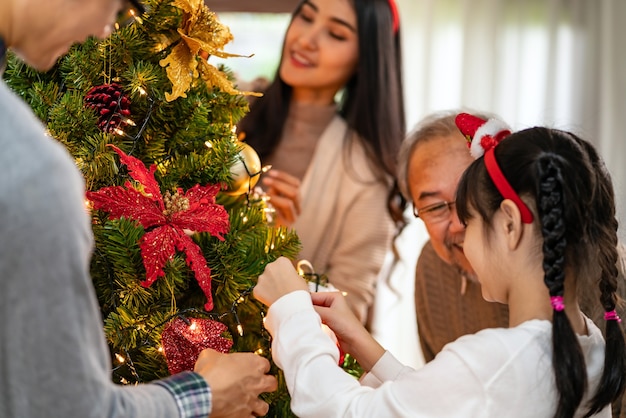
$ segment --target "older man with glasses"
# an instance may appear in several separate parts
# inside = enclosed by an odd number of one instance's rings
[[[473,333],[485,328],[508,327],[508,308],[502,304],[486,302],[482,297],[480,285],[476,280],[474,272],[463,251],[465,229],[458,219],[455,208],[455,194],[458,182],[463,172],[473,160],[469,152],[466,140],[455,125],[454,119],[458,111],[435,114],[423,119],[403,143],[399,156],[398,182],[405,199],[413,203],[414,215],[424,222],[430,239],[423,249],[416,266],[415,290],[416,314],[420,344],[426,362],[431,361],[444,345],[463,335]]]

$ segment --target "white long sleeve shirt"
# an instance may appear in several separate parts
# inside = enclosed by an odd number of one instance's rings
[[[434,360],[418,370],[403,366],[388,352],[383,355],[368,374],[359,382],[337,366],[338,348],[321,329],[321,320],[313,308],[309,294],[303,290],[289,294],[276,301],[269,309],[266,326],[274,338],[272,346],[274,360],[283,369],[292,400],[292,411],[301,418],[316,417],[368,418],[397,417],[507,417],[552,418],[556,409],[557,396],[551,361],[552,322],[544,320],[531,320],[511,329],[487,329],[476,334],[464,336],[446,346]],[[604,356],[604,341],[599,330],[590,320],[586,319],[589,335],[579,337],[587,365],[591,394],[595,389],[602,371]],[[606,407],[598,416],[610,418],[610,408]],[[580,410],[578,416],[582,416],[584,411]]]

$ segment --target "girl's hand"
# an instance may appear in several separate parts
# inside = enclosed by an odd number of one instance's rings
[[[320,316],[323,323],[327,325],[335,334],[342,350],[352,355],[366,371],[369,371],[384,353],[384,348],[378,344],[365,328],[361,322],[355,315],[348,305],[343,295],[338,292],[322,292],[311,294],[312,299],[315,309]]]
[[[301,211],[300,206],[300,180],[293,176],[284,172],[276,170],[269,170],[264,176],[262,181],[266,188],[266,192],[270,198],[270,202],[276,211],[277,223],[283,226],[291,226],[296,220]]]
[[[268,306],[269,306],[281,297],[296,290],[309,290],[306,281],[299,275],[289,259],[281,257],[266,266],[264,273],[259,276],[257,284],[254,288],[253,293],[256,299]]]

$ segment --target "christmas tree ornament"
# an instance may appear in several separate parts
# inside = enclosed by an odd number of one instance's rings
[[[133,124],[129,117],[131,115],[130,108],[130,99],[124,93],[120,84],[116,83],[112,83],[92,87],[86,95],[84,100],[85,106],[96,111],[98,115],[98,127],[103,131],[107,133],[115,132],[117,129],[121,130],[129,124]]]
[[[135,220],[147,231],[140,240],[141,253],[146,271],[146,279],[141,283],[143,287],[148,287],[164,274],[163,268],[178,250],[185,253],[187,264],[195,274],[196,279],[207,299],[205,310],[213,310],[213,303],[211,289],[211,271],[206,262],[201,249],[184,231],[188,230],[198,232],[207,232],[221,240],[229,230],[229,221],[228,214],[222,206],[215,203],[215,197],[219,189],[219,185],[200,186],[196,185],[184,193],[179,189],[174,194],[168,193],[163,197],[154,176],[156,168],[153,164],[149,171],[140,160],[127,155],[117,147],[110,145],[119,155],[121,162],[128,167],[130,176],[139,183],[141,187],[134,187],[130,182],[126,182],[125,187],[117,186],[105,187],[96,192],[87,192],[87,197],[92,203],[94,209],[103,210],[110,213],[110,220],[123,217]]]
[[[498,119],[492,118],[485,120],[476,116],[466,113],[459,113],[455,119],[455,123],[461,132],[467,139],[470,150],[470,154],[476,159],[484,155],[485,151],[491,149],[507,136],[511,134],[511,129],[506,123]]]
[[[217,321],[201,318],[188,318],[177,317],[165,326],[161,335],[161,341],[169,371],[172,375],[184,371],[192,371],[201,351],[207,348],[213,349],[222,353],[228,353],[233,345],[232,340],[223,336],[227,331],[227,326]]]
[[[262,169],[260,158],[254,148],[244,142],[237,143],[242,148],[238,154],[235,162],[230,169],[232,179],[224,193],[231,195],[236,196],[251,192],[259,179]]]
[[[168,102],[173,101],[180,97],[185,98],[195,79],[201,78],[210,90],[215,87],[234,96],[239,94],[260,96],[259,93],[238,91],[228,79],[224,73],[214,66],[208,63],[207,57],[214,55],[223,58],[243,56],[222,51],[226,44],[233,40],[233,36],[228,28],[219,22],[214,13],[209,10],[203,0],[173,0],[172,5],[184,11],[181,25],[173,39],[162,42],[163,47],[173,46],[168,56],[160,61],[160,65],[165,68],[168,77],[172,84],[172,93],[165,93],[165,97]]]

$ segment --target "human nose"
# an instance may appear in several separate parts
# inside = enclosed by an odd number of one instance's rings
[[[314,49],[317,47],[319,34],[321,30],[314,25],[312,25],[306,30],[302,31],[298,39],[298,43],[305,49]]]

